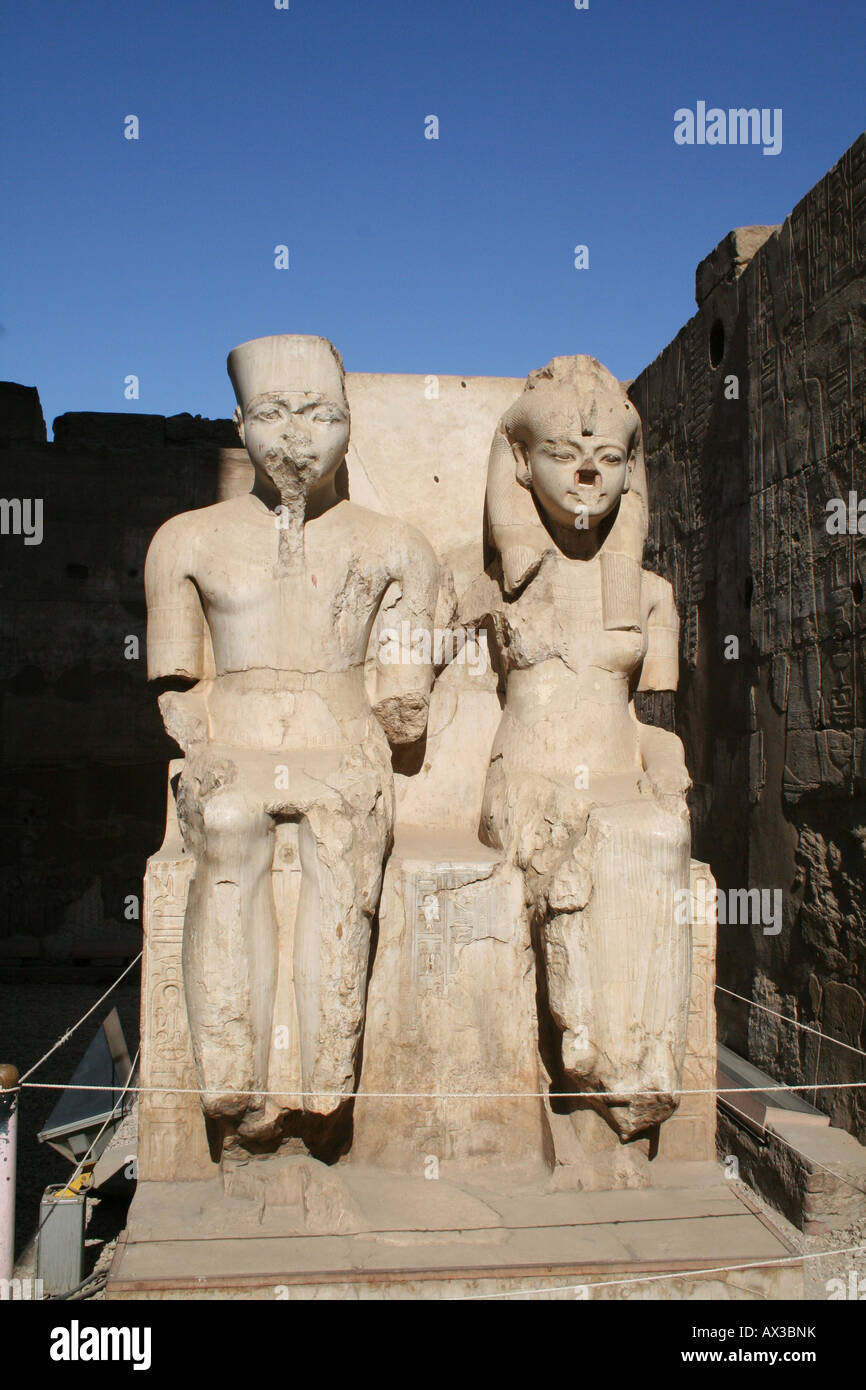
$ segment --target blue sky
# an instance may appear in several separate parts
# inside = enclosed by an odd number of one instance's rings
[[[778,222],[853,142],[864,126],[865,7],[861,0],[757,0],[741,7],[682,0],[594,0],[580,12],[571,0],[294,0],[281,12],[268,0],[177,0],[124,4],[43,2],[16,6],[3,27],[2,154],[4,213],[0,230],[0,377],[39,387],[47,422],[68,409],[229,415],[234,403],[224,364],[228,350],[245,339],[277,332],[320,332],[338,344],[349,370],[522,376],[558,353],[591,352],[623,378],[634,376],[692,315],[694,266],[735,225]],[[774,158],[754,146],[677,146],[673,112],[701,101],[721,107],[783,108],[783,148]],[[140,378],[140,400],[124,399],[124,378],[132,372]],[[124,139],[124,117],[140,117],[140,140]],[[274,269],[275,245],[289,245],[290,269]],[[589,246],[589,270],[573,269],[576,244]],[[439,117],[439,141],[424,139],[425,116]]]

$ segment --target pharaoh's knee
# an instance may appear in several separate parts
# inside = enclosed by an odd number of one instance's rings
[[[198,809],[201,826],[204,852],[208,858],[219,860],[234,853],[242,852],[245,846],[256,833],[265,834],[265,827],[259,814],[248,805],[243,796],[236,792],[225,792],[216,794],[203,800]]]

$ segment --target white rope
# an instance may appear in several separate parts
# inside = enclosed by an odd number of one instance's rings
[[[126,1095],[132,1093],[133,1089],[130,1084],[132,1077],[134,1076],[140,1053],[139,1048],[132,1063],[127,1081],[123,1087],[110,1115],[105,1120],[74,1172],[72,1177],[66,1185],[68,1187],[75,1181],[88,1161],[92,1152],[108,1125],[118,1116],[118,1112],[122,1113],[122,1104]]]
[[[835,1038],[766,1006],[719,985],[715,985],[717,990],[761,1010],[802,1030],[813,1034],[825,1040],[865,1058],[866,1058],[866,1051]]]
[[[220,1088],[220,1094],[245,1096],[251,1093],[263,1099],[296,1096],[300,1099],[318,1097],[345,1099],[355,1098],[378,1099],[621,1099],[623,1091],[559,1092],[544,1091],[534,1092],[368,1092],[338,1093],[319,1091],[307,1092]],[[140,952],[109,988],[18,1081],[17,1088],[54,1090],[115,1091],[117,1087],[97,1085],[31,1082],[27,1079],[56,1051],[60,1048],[99,1007],[141,959],[144,952]],[[814,1084],[780,1084],[768,1086],[678,1089],[669,1093],[675,1096],[686,1096],[751,1093],[757,1090],[766,1093],[858,1088],[866,1085],[866,1081]],[[717,990],[806,1031],[864,1057],[866,1052],[717,984]],[[201,1095],[207,1092],[202,1088],[166,1087],[126,1087],[133,1094],[168,1094]],[[652,1097],[661,1094],[658,1090],[628,1091],[629,1097]]]
[[[18,1087],[22,1086],[31,1075],[56,1051],[70,1038],[87,1018],[104,1002],[125,976],[129,973],[142,957],[142,951],[136,957],[101,997],[76,1023],[61,1036],[58,1040],[19,1080]]]
[[[677,1279],[703,1277],[715,1274],[724,1274],[745,1270],[798,1264],[805,1260],[862,1254],[866,1251],[866,1245],[817,1252],[804,1252],[798,1255],[771,1259],[762,1259],[747,1263],[720,1267],[700,1268],[672,1273],[584,1283],[571,1285],[553,1285],[543,1288],[523,1289],[483,1294],[457,1295],[454,1301],[467,1301],[530,1296],[534,1294],[547,1294],[555,1292],[574,1292],[614,1286],[655,1283]],[[489,1277],[497,1277],[494,1269]]]
[[[249,1087],[243,1089],[152,1086],[129,1088],[135,1094],[158,1094],[201,1095],[218,1092],[221,1096],[253,1096],[263,1098],[308,1098],[319,1097],[331,1099],[530,1099],[613,1099],[625,1103],[623,1098],[656,1097],[662,1094],[676,1096],[724,1095],[784,1092],[805,1090],[810,1091],[866,1087],[865,1081],[833,1083],[740,1087],[714,1087],[689,1089],[630,1091],[553,1092],[549,1091],[495,1092],[354,1092],[300,1091],[287,1087],[275,1092]],[[29,1089],[98,1091],[114,1091],[117,1087],[82,1084],[70,1085],[60,1083],[20,1082]]]

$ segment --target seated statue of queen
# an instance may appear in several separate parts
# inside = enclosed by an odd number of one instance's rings
[[[380,611],[430,637],[439,582],[438,562],[426,539],[404,523],[353,504],[336,486],[348,447],[350,423],[340,354],[326,339],[282,334],[247,342],[230,353],[227,366],[238,400],[236,420],[255,472],[250,493],[169,519],[151,542],[146,564],[148,676],[171,685],[159,698],[166,729],[186,753],[177,793],[178,817],[185,844],[195,863],[183,928],[183,978],[193,1051],[204,1111],[229,1149],[280,1138],[293,1114],[320,1127],[352,1095],[364,1017],[371,933],[395,816],[390,746],[414,742],[424,733],[433,674],[430,662],[378,665],[369,695],[367,650]],[[302,1095],[266,1095],[270,1055],[275,1043],[278,935],[272,881],[276,826],[284,821],[296,824],[302,883],[294,921],[292,973]]]
[[[638,722],[633,703],[635,691],[676,689],[678,669],[678,619],[670,584],[641,566],[648,516],[641,422],[621,383],[592,357],[560,357],[529,376],[523,394],[499,423],[489,461],[487,496],[488,534],[501,562],[501,594],[492,614],[506,684],[503,714],[493,747],[484,793],[481,834],[521,870],[542,977],[541,998],[558,1047],[553,1088],[588,1096],[623,1142],[651,1131],[673,1112],[684,1059],[690,990],[691,928],[675,910],[689,884],[690,825],[685,796],[690,785],[681,742],[673,733]]]

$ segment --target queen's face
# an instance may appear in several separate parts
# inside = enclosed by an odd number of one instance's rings
[[[346,453],[350,430],[348,410],[344,401],[327,399],[319,392],[279,391],[257,396],[244,407],[243,420],[244,441],[251,460],[257,471],[265,474],[283,495],[295,492],[308,496],[335,474]]]
[[[522,455],[533,491],[545,515],[553,522],[578,529],[593,529],[614,511],[623,493],[627,491],[635,460],[629,449],[633,422],[608,418],[603,434],[584,434],[581,418],[577,410],[547,410],[525,431],[523,441],[514,446]]]

